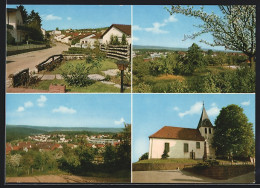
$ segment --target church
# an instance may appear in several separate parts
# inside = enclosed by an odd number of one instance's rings
[[[203,102],[203,107],[201,116],[198,124],[197,129],[185,128],[177,127],[165,126],[155,133],[149,136],[149,159],[160,159],[165,149],[168,152],[169,158],[175,158],[198,159],[215,159],[215,150],[211,145],[214,133],[214,127],[209,119]]]

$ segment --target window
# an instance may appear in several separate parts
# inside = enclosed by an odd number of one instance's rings
[[[169,152],[169,143],[165,143],[164,150],[166,150],[166,152]]]
[[[205,128],[205,134],[207,134],[207,128]]]
[[[196,142],[196,148],[199,149],[200,149],[200,142]]]
[[[188,147],[188,143],[184,143],[184,152],[188,152],[189,151]]]
[[[211,128],[209,128],[209,134],[211,134]]]

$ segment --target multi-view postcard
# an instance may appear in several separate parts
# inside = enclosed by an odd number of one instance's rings
[[[100,184],[160,184],[165,183],[182,184],[252,184],[256,182],[256,115],[255,111],[256,69],[256,5],[87,5],[7,4],[6,9],[6,69],[5,86],[6,90],[5,127],[5,175],[4,180],[6,184],[59,184],[63,183]]]

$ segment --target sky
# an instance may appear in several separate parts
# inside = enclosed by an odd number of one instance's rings
[[[186,48],[190,47],[194,43],[198,44],[202,48],[220,50],[224,50],[224,47],[212,47],[203,43],[199,42],[202,39],[209,41],[213,41],[213,37],[209,34],[205,34],[200,37],[194,40],[190,39],[183,41],[184,37],[184,34],[189,35],[201,30],[193,25],[198,25],[204,23],[198,19],[191,17],[185,16],[181,14],[175,14],[171,16],[165,7],[171,8],[171,6],[163,5],[137,5],[133,7],[133,44],[136,45],[157,46]],[[221,13],[217,6],[212,5],[210,6],[205,6],[204,10],[208,13],[214,12],[214,13],[221,16]],[[194,6],[195,8],[199,8],[201,6]]]
[[[255,132],[255,94],[135,94],[133,97],[133,124],[132,128],[133,136],[133,141],[132,162],[137,162],[141,155],[149,151],[149,136],[156,132],[164,126],[168,126],[188,128],[192,128],[196,129],[202,112],[203,101],[208,115],[213,125],[216,118],[222,108],[232,104],[236,104],[243,108],[246,115],[251,123],[253,123],[253,129]]]
[[[57,94],[6,94],[6,124],[13,125],[27,125],[42,126],[65,127],[69,127],[73,126],[78,127],[89,127],[120,128],[124,128],[124,122],[131,123],[131,94]]]
[[[131,25],[131,6],[127,5],[121,6],[123,5],[24,5],[25,9],[27,10],[28,14],[33,10],[39,13],[42,19],[42,28],[46,30],[55,30],[57,26],[60,29],[78,29],[91,28],[108,27],[112,24],[126,24]],[[15,8],[20,5],[7,5],[7,8]]]

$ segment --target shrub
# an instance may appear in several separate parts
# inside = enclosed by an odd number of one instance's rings
[[[151,93],[151,86],[150,85],[143,82],[142,82],[138,84],[135,90],[136,93]]]
[[[165,149],[161,157],[163,159],[167,159],[169,157],[168,153],[169,152],[165,150],[167,149]]]
[[[139,159],[139,161],[142,160],[147,160],[148,158],[149,153],[147,152],[143,154]]]
[[[7,32],[7,44],[10,45],[14,45],[15,43],[15,39],[8,30]]]
[[[182,93],[189,92],[188,88],[187,83],[186,81],[181,81],[183,82],[176,80],[173,81],[169,83],[169,82],[164,83],[162,82],[157,83],[152,86],[152,92],[157,93]]]

